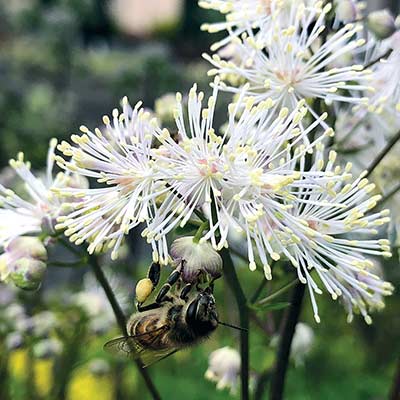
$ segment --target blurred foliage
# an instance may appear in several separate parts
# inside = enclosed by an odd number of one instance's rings
[[[197,8],[195,1],[186,1],[184,19],[178,26],[159,27],[151,40],[128,37],[119,32],[108,15],[106,0],[19,0],[20,8],[0,3],[0,136],[0,167],[7,165],[9,158],[24,150],[36,169],[44,164],[49,137],[66,138],[82,124],[95,127],[104,113],[109,113],[126,94],[132,103],[142,99],[146,107],[153,108],[155,99],[168,92],[185,91],[196,81],[203,90],[208,90],[207,65],[201,61],[199,54],[209,46],[211,37],[199,31],[200,22],[216,18]],[[8,388],[12,399],[129,399],[146,392],[133,364],[109,358],[102,350],[103,342],[118,334],[115,326],[100,334],[90,329],[90,318],[71,301],[82,288],[83,268],[66,271],[59,269],[49,270],[41,297],[18,294],[17,304],[24,304],[28,317],[49,309],[57,315],[58,326],[48,333],[48,337],[55,337],[64,344],[61,355],[40,360],[31,354],[35,339],[27,330],[28,339],[22,347],[12,351],[5,351],[5,333],[0,332],[0,399],[7,400]],[[316,343],[304,366],[289,371],[287,391],[287,400],[353,399],[370,400],[385,398],[390,386],[396,358],[400,352],[400,296],[396,293],[387,302],[386,310],[375,316],[374,325],[367,327],[361,319],[348,326],[342,306],[323,295],[320,300],[322,323],[317,326],[313,321],[309,304],[305,308],[303,318],[315,329]],[[194,400],[231,398],[227,392],[216,392],[214,384],[203,379],[209,353],[219,347],[229,345],[238,349],[237,332],[221,327],[210,340],[191,350],[181,352],[150,369],[163,398],[188,398]],[[132,284],[146,273],[146,255],[133,234],[129,242],[131,253],[125,261],[114,263],[110,266]],[[270,345],[270,336],[254,324],[251,334],[251,352],[252,368],[258,371],[270,368],[274,361],[274,350]],[[236,322],[237,316],[230,295],[221,281],[216,284],[216,297],[224,321]],[[239,272],[250,296],[263,278],[257,272],[251,273],[243,265]],[[263,326],[277,329],[284,308],[272,312],[258,311],[257,315]],[[388,280],[399,282],[400,274],[397,261],[391,261],[385,268]],[[90,368],[92,360],[104,360],[111,365],[111,369],[99,373]],[[280,285],[284,276],[294,272],[278,270],[274,272],[276,280]],[[142,259],[140,266],[131,266],[133,255]],[[219,112],[221,125],[226,113]],[[268,285],[263,295],[274,290]],[[288,302],[285,294],[277,301]],[[128,310],[133,312],[133,297]],[[0,319],[6,314],[2,308]]]

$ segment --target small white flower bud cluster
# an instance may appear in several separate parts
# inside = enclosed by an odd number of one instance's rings
[[[5,249],[5,253],[0,256],[0,266],[1,280],[10,280],[19,288],[27,290],[36,290],[40,287],[44,274],[46,270],[47,252],[45,247],[40,239],[36,237],[21,236],[14,239],[9,243]]]

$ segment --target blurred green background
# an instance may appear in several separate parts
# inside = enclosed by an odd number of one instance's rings
[[[200,57],[215,38],[199,30],[201,22],[216,20],[219,16],[197,8],[196,1],[160,0],[132,1],[138,5],[128,12],[130,0],[4,0],[0,4],[0,178],[2,184],[14,180],[7,167],[9,158],[15,157],[18,151],[24,151],[36,170],[44,167],[49,138],[65,139],[82,124],[95,128],[126,94],[132,103],[143,99],[145,107],[152,109],[157,98],[168,92],[187,91],[194,81],[204,90],[208,90],[207,65]],[[11,292],[1,285],[0,292],[0,399],[26,400],[147,399],[143,384],[132,363],[110,359],[102,350],[103,342],[119,334],[100,288],[88,280],[86,268],[49,270],[41,292],[33,294]],[[344,399],[375,400],[387,398],[400,350],[400,295],[396,292],[387,301],[386,309],[374,316],[374,324],[368,327],[361,318],[348,325],[342,307],[325,296],[320,297],[322,324],[314,324],[307,298],[301,320],[306,322],[314,329],[315,341],[302,366],[291,367],[288,377],[286,398],[290,400]],[[209,352],[227,345],[238,348],[238,333],[222,327],[210,340],[191,350],[181,352],[149,369],[164,399],[231,399],[229,391],[217,391],[214,384],[204,379]],[[148,250],[133,233],[128,241],[125,258],[107,267],[128,313],[133,312],[133,288],[136,281],[145,275],[149,259]],[[267,370],[274,362],[274,348],[270,345],[271,333],[278,326],[283,309],[272,313],[257,311],[258,322],[251,327],[251,365],[254,373]],[[217,283],[216,297],[225,321],[238,322],[230,293],[222,281]],[[256,272],[252,274],[242,265],[239,272],[248,295],[254,292],[263,277]],[[384,266],[386,279],[396,283],[400,280],[398,262],[395,257]],[[291,279],[285,277],[293,272],[278,271],[276,275],[280,286]],[[227,101],[222,95],[221,109]],[[221,122],[226,114],[220,111]],[[279,301],[287,301],[284,295]]]

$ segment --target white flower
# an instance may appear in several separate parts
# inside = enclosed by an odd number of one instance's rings
[[[181,104],[181,95],[178,96],[177,124],[181,141],[175,142],[166,130],[155,132],[162,146],[154,153],[155,163],[163,169],[163,179],[172,190],[160,206],[152,222],[143,233],[149,239],[158,239],[165,236],[179,225],[183,227],[190,219],[195,217],[195,211],[202,209],[208,220],[208,228],[199,243],[209,240],[216,250],[228,245],[227,238],[230,231],[235,230],[244,234],[248,244],[248,255],[250,268],[254,270],[256,266],[254,244],[263,264],[266,276],[271,279],[269,259],[279,259],[279,255],[270,245],[278,236],[273,232],[277,228],[276,217],[286,206],[282,204],[282,199],[286,197],[295,200],[289,193],[302,177],[296,170],[296,162],[319,141],[323,140],[324,134],[314,143],[307,146],[298,146],[305,138],[327,115],[321,117],[306,129],[299,129],[302,120],[307,112],[304,105],[304,101],[300,101],[294,111],[290,113],[288,109],[283,108],[276,119],[272,113],[261,122],[260,117],[275,103],[270,99],[253,106],[254,98],[248,98],[244,101],[245,92],[242,92],[237,102],[229,105],[229,121],[222,136],[217,136],[213,127],[214,106],[219,85],[217,79],[214,83],[214,94],[208,101],[208,107],[202,108],[203,93],[197,93],[195,86],[190,92],[188,108],[188,124],[186,125]],[[239,119],[235,119],[239,110],[243,110]],[[327,130],[325,135],[331,135],[332,130]],[[279,251],[283,251],[283,247],[278,245]],[[300,184],[305,185],[307,181]]]
[[[312,349],[315,340],[315,336],[312,328],[308,325],[299,321],[296,326],[291,346],[291,356],[296,366],[300,366],[304,364],[305,359]]]
[[[389,154],[387,154],[374,171],[373,176],[374,180],[384,195],[390,194],[396,187],[399,183],[400,165],[400,143],[397,143],[393,148]],[[387,199],[385,206],[391,210],[391,223],[390,228],[394,238],[394,246],[398,247],[400,243],[400,210],[398,206],[400,199],[400,190],[394,192],[392,196]],[[383,149],[383,145],[372,150],[370,154],[376,154]],[[400,130],[400,123],[399,128]]]
[[[369,239],[364,236],[378,233],[377,228],[389,222],[389,209],[369,214],[369,210],[373,210],[382,196],[370,194],[375,188],[375,184],[369,184],[363,173],[351,183],[350,162],[343,171],[343,179],[328,182],[321,190],[310,191],[305,188],[298,191],[296,195],[298,201],[293,203],[291,208],[283,212],[282,218],[287,221],[287,232],[279,234],[281,241],[286,243],[289,258],[296,269],[299,280],[308,287],[316,322],[320,321],[315,293],[321,295],[322,291],[317,281],[321,283],[330,294],[334,300],[341,296],[361,312],[368,324],[371,320],[368,311],[368,301],[376,293],[383,295],[391,295],[393,288],[391,284],[383,281],[370,272],[373,262],[367,257],[372,256],[391,257],[389,241],[385,239]],[[338,174],[341,168],[333,166],[337,153],[330,151],[328,163],[323,160],[323,147],[319,145],[311,171],[325,171],[325,174]],[[287,212],[296,217],[295,223],[286,217]],[[317,274],[312,276],[313,270]]]
[[[19,153],[17,160],[11,160],[10,164],[19,176],[24,181],[26,192],[26,196],[21,197],[11,190],[6,188],[0,184],[0,247],[6,247],[8,243],[16,237],[28,234],[37,234],[41,233],[44,225],[51,226],[56,217],[58,217],[62,211],[61,206],[61,200],[53,194],[52,189],[63,187],[70,184],[71,177],[60,172],[54,179],[52,174],[53,164],[53,158],[54,150],[57,142],[54,138],[50,143],[47,161],[47,172],[45,178],[43,179],[32,174],[29,162],[25,162],[23,153]]]
[[[233,395],[236,391],[239,378],[241,363],[241,359],[239,353],[234,349],[227,346],[216,350],[209,355],[209,365],[205,375],[206,379],[210,380],[217,383],[217,389],[229,388]]]
[[[353,55],[354,50],[365,44],[365,39],[357,39],[357,33],[363,28],[359,25],[349,24],[325,39],[324,34],[327,14],[332,6],[329,4],[321,9],[298,7],[293,10],[290,21],[285,24],[277,22],[273,25],[271,38],[264,39],[258,35],[249,35],[235,41],[235,53],[233,58],[225,60],[218,55],[203,55],[215,68],[209,71],[209,75],[219,75],[224,81],[223,89],[237,94],[243,84],[249,83],[249,95],[253,95],[257,103],[271,97],[276,103],[276,110],[283,106],[293,109],[300,99],[323,99],[326,103],[341,102],[358,104],[367,102],[363,92],[370,90],[369,81],[370,71],[364,70],[362,65],[335,65],[336,61],[348,55]],[[312,107],[308,106],[314,115]]]
[[[156,124],[154,119],[149,121],[150,114],[143,111],[139,102],[133,110],[125,97],[123,103],[123,111],[120,115],[116,108],[113,112],[113,122],[106,115],[103,119],[105,125],[102,130],[96,128],[93,133],[86,126],[81,126],[82,136],[74,135],[71,138],[75,145],[63,142],[57,147],[72,161],[66,161],[60,157],[55,158],[61,167],[87,177],[96,179],[99,186],[85,190],[75,189],[58,190],[59,194],[71,196],[81,199],[79,203],[69,204],[74,210],[67,216],[58,218],[57,229],[65,229],[65,233],[75,244],[81,244],[86,241],[90,243],[88,248],[89,254],[104,249],[112,248],[112,258],[116,259],[124,235],[140,223],[148,221],[153,215],[157,197],[167,190],[157,180],[155,166],[151,156],[151,150]],[[166,247],[165,242],[160,245]]]
[[[369,99],[369,106],[368,110],[375,113],[380,114],[385,111],[387,111],[389,115],[400,114],[400,47],[398,44],[393,46],[393,50],[387,59],[383,59],[374,66],[372,83],[371,85],[374,90],[374,94]],[[400,40],[400,36],[396,40]]]
[[[313,0],[214,0],[199,0],[199,6],[205,9],[210,9],[218,11],[225,16],[225,21],[210,24],[206,23],[202,25],[201,29],[210,33],[226,31],[228,35],[223,39],[212,45],[211,50],[214,51],[226,45],[234,43],[244,34],[252,36],[257,32],[257,35],[264,39],[271,37],[273,24],[277,21],[281,23],[287,23],[296,9],[307,9],[320,10],[323,1]]]

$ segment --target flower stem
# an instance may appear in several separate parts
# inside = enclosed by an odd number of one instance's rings
[[[224,248],[220,251],[223,259],[223,264],[224,276],[226,279],[229,286],[234,294],[238,309],[240,325],[244,330],[240,330],[240,343],[241,365],[241,400],[249,400],[249,331],[248,333],[249,325],[249,315],[246,297],[241,286],[238,278],[235,269],[229,250]]]
[[[194,237],[193,238],[193,242],[197,244],[198,244],[202,236],[204,230],[207,229],[208,225],[209,225],[208,221],[204,221],[200,226],[197,231]]]
[[[294,280],[272,294],[257,302],[257,305],[263,305],[268,303],[272,300],[278,297],[282,294],[284,293],[296,284],[298,283],[298,279],[296,279]]]
[[[382,160],[400,139],[400,131],[398,131],[390,140],[386,145],[385,147],[371,163],[367,170],[367,174],[364,176],[367,177],[372,173]]]
[[[258,299],[261,293],[266,285],[268,281],[265,279],[263,279],[260,284],[257,288],[250,300],[250,304],[254,304]]]
[[[119,305],[117,300],[109,283],[106,277],[99,264],[98,260],[96,256],[89,256],[89,263],[92,269],[97,280],[102,287],[112,308],[118,324],[124,336],[127,336],[126,324],[126,320],[123,312]],[[136,360],[137,367],[145,382],[148,389],[152,396],[153,400],[162,400],[148,373],[147,370],[142,368],[140,361]]]
[[[292,296],[291,303],[285,314],[280,337],[276,362],[272,376],[269,400],[283,400],[285,379],[288,366],[291,346],[296,326],[301,312],[302,303],[305,292],[305,285],[300,282],[295,286]]]
[[[389,395],[389,400],[399,400],[400,398],[400,357],[398,360],[396,369],[391,390],[390,394]]]

